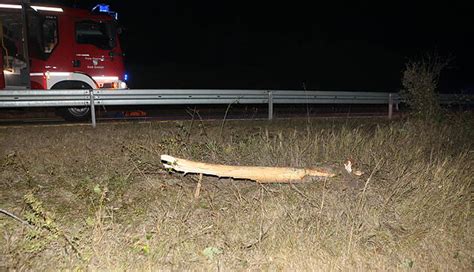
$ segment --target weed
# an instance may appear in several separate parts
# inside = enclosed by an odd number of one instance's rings
[[[42,202],[37,199],[32,193],[28,193],[23,197],[30,210],[26,212],[25,217],[27,222],[36,227],[35,229],[30,230],[26,236],[27,243],[25,244],[27,252],[37,253],[43,250],[53,242],[63,239],[67,246],[71,247],[73,251],[77,254],[79,258],[82,258],[75,239],[69,238],[60,228],[55,221],[54,215],[46,211],[43,206]]]
[[[29,128],[0,130],[0,136],[5,144],[0,148],[0,190],[0,206],[18,215],[34,227],[31,231],[11,219],[0,218],[1,233],[0,256],[4,265],[12,270],[73,270],[289,270],[294,271],[318,269],[325,270],[471,270],[472,218],[471,194],[474,153],[474,130],[471,114],[460,116],[447,116],[438,122],[422,122],[418,118],[389,122],[377,119],[365,120],[310,120],[238,122],[226,119],[224,130],[221,122],[204,122],[201,128],[188,122],[145,125],[102,126],[93,131],[80,128]],[[163,170],[159,158],[166,153],[180,157],[208,162],[241,165],[286,166],[327,166],[338,172],[338,177],[291,185],[261,185],[247,181],[203,177],[199,201],[194,200],[196,176],[183,176]],[[343,163],[349,158],[354,162],[352,167],[365,173],[359,178],[344,173]],[[82,152],[93,140],[95,147]]]

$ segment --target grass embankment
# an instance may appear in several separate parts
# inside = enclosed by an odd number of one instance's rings
[[[33,127],[1,129],[0,168],[0,207],[29,222],[30,227],[0,213],[0,263],[3,269],[38,270],[80,268],[96,270],[193,269],[256,270],[331,270],[364,269],[471,270],[473,261],[472,177],[474,172],[474,127],[471,114],[436,124],[422,124],[407,120],[390,123],[383,120],[332,120],[256,122],[201,122],[197,121],[141,124],[99,124],[97,130],[83,126],[61,127]],[[193,198],[197,176],[165,172],[159,160],[161,154],[217,163],[276,166],[331,166],[339,172],[338,177],[295,185],[260,185],[252,182],[204,177],[199,200]],[[342,163],[348,158],[355,160],[357,168],[366,173],[360,177],[353,177],[343,173]]]

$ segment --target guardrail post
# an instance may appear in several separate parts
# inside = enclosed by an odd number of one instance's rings
[[[96,120],[95,111],[94,90],[89,90],[90,98],[90,107],[91,115],[92,127],[95,128],[96,128]]]
[[[393,97],[392,93],[389,93],[388,111],[388,118],[389,120],[392,119],[393,111]]]
[[[268,120],[273,120],[273,95],[272,91],[268,91]]]

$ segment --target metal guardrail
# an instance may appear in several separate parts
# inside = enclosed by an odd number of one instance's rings
[[[296,91],[288,90],[290,91],[283,90],[285,91],[272,91],[273,103],[286,104],[362,104],[388,104],[390,99],[390,94],[392,97],[392,101],[399,100],[398,94],[393,94],[382,92],[368,92],[326,91]]]
[[[321,91],[281,90],[217,90],[207,89],[193,90],[165,89],[109,90],[96,90],[8,90],[0,91],[0,108],[13,107],[82,107],[87,106],[91,107],[91,117],[93,126],[95,127],[95,106],[120,105],[162,105],[185,104],[268,104],[268,118],[273,120],[273,104],[388,104],[388,118],[392,117],[393,105],[397,105],[402,101],[398,93],[376,92]],[[455,103],[474,104],[474,96],[456,97],[452,95],[441,95],[439,102],[443,104]]]
[[[93,90],[95,105],[162,105],[185,104],[229,104],[233,103],[248,104],[257,104],[268,103],[268,91],[260,90],[182,90],[164,89],[156,90],[139,89],[135,90]]]
[[[440,104],[447,105],[474,105],[474,94],[441,94],[438,96]]]
[[[273,91],[261,90],[176,90],[172,89],[148,90],[136,90],[26,90],[0,91],[0,107],[43,107],[66,106],[90,106],[92,93],[95,105],[160,105],[183,104],[228,104],[232,103],[249,104],[257,104],[268,103],[271,99],[274,104],[345,104],[389,104],[389,93],[363,92],[312,91],[277,90]],[[399,99],[397,94],[392,94],[392,98],[395,103]]]
[[[72,106],[90,106],[90,90],[18,90],[0,90],[0,108],[23,107],[49,107]]]

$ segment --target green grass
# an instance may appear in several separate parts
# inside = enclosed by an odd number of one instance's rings
[[[471,113],[429,124],[407,119],[391,122],[381,119],[349,119],[258,121],[226,121],[222,130],[222,122],[186,122],[111,124],[99,124],[96,130],[85,126],[0,128],[0,208],[13,213],[29,223],[31,227],[0,214],[0,264],[2,269],[25,270],[89,269],[94,270],[369,270],[473,270],[472,185],[474,166],[474,126]],[[263,185],[247,181],[204,177],[199,200],[193,198],[197,176],[165,172],[159,159],[162,154],[215,163],[274,166],[328,166],[338,173],[337,177],[293,185],[273,184]],[[358,178],[344,173],[343,162],[351,157],[364,175]]]

